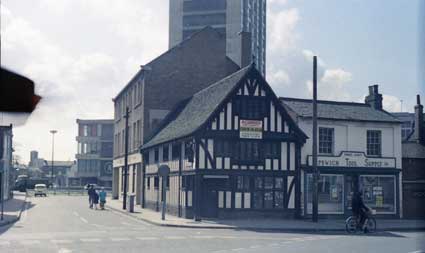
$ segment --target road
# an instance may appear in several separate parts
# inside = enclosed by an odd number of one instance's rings
[[[171,228],[154,226],[119,213],[109,210],[101,211],[88,209],[87,198],[74,196],[50,196],[46,198],[32,198],[31,203],[23,213],[20,221],[9,227],[0,227],[0,252],[53,252],[57,253],[82,252],[171,252],[176,253],[185,252],[211,252],[215,253],[228,252],[334,252],[384,252],[388,253],[397,252],[425,252],[425,237],[425,232],[398,233],[394,232],[384,232],[371,235],[348,235],[344,233],[282,233],[258,231]]]

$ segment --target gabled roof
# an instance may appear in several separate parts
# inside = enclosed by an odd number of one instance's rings
[[[143,76],[146,70],[151,70],[152,65],[153,65],[164,60],[166,61],[166,64],[170,64],[167,60],[168,57],[177,51],[183,48],[191,48],[191,41],[195,40],[198,38],[202,39],[204,35],[210,35],[216,38],[225,40],[225,38],[215,29],[210,26],[207,26],[202,29],[192,34],[179,43],[174,46],[161,54],[146,64],[141,66],[141,68],[137,72],[130,80],[117,94],[112,100],[114,101],[124,93],[129,86],[134,82],[139,79]],[[224,55],[226,62],[230,68],[235,69],[239,69],[239,66],[228,57]],[[206,42],[204,48],[207,50],[211,44]],[[168,76],[171,73],[165,72],[161,74]],[[156,76],[155,79],[161,79],[161,76]]]
[[[190,98],[184,101],[179,105],[166,117],[165,121],[161,124],[163,127],[159,129],[156,135],[141,147],[144,149],[163,143],[176,139],[186,137],[192,134],[197,130],[208,120],[211,115],[227,96],[239,83],[254,66],[250,65],[196,93]]]
[[[389,113],[383,110],[375,110],[367,104],[359,103],[330,101],[318,100],[317,105],[317,110],[318,118],[324,119],[337,120],[381,122],[400,123],[398,119]],[[280,98],[280,100],[284,106],[296,114],[297,116],[305,118],[312,118],[313,114],[312,109],[312,99],[284,98]]]

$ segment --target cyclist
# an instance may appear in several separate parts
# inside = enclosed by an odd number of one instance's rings
[[[364,226],[364,223],[368,216],[369,211],[370,213],[370,208],[365,205],[363,201],[362,194],[361,192],[356,192],[353,194],[352,203],[352,211],[354,216],[360,218],[360,220],[357,225],[358,230],[360,228],[366,233],[368,232],[367,227],[368,226]]]

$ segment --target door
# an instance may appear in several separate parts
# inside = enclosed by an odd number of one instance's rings
[[[218,195],[217,184],[216,180],[212,179],[203,179],[202,195],[201,204],[201,216],[207,218],[213,218],[218,217]]]
[[[358,191],[359,187],[358,182],[358,175],[354,174],[347,174],[349,175],[345,175],[345,194],[345,212],[347,215],[351,215],[352,211],[351,212],[351,207],[352,197],[354,192]]]

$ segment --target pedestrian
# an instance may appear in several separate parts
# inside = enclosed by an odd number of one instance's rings
[[[102,187],[100,192],[99,193],[100,206],[101,210],[102,210],[106,209],[104,207],[106,202],[106,198],[107,194],[105,190],[104,191],[104,187]]]
[[[89,204],[89,208],[93,208],[93,199],[95,191],[94,187],[92,187],[94,186],[89,184],[88,187]]]
[[[93,203],[95,210],[97,210],[97,206],[99,202],[99,194],[95,191],[97,190],[94,190],[93,197]]]

